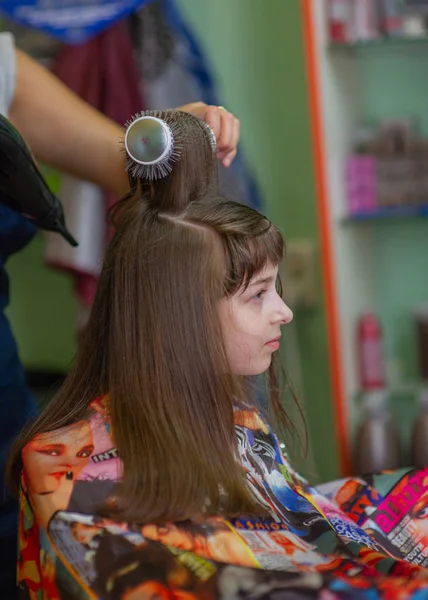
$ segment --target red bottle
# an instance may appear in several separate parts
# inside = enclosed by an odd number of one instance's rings
[[[383,354],[382,331],[380,324],[376,316],[372,313],[365,313],[359,318],[357,333],[360,389],[366,391],[381,389],[385,387],[385,372]]]
[[[335,43],[345,43],[350,42],[352,37],[351,33],[352,11],[352,7],[351,0],[328,0],[328,16],[329,34],[330,42]]]

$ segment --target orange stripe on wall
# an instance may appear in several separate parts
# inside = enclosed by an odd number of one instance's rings
[[[315,25],[313,10],[313,3],[322,0],[300,0],[301,4],[309,101],[316,195],[321,253],[321,262],[323,277],[323,287],[326,309],[327,333],[329,362],[336,433],[338,444],[341,472],[343,476],[351,474],[350,453],[348,433],[348,423],[344,390],[343,374],[340,349],[339,318],[335,280],[331,226],[328,207],[329,202],[326,169],[327,162],[324,147],[324,140],[319,71],[318,67]]]

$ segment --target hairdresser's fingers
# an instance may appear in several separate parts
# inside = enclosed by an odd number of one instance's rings
[[[237,149],[233,150],[234,151],[229,152],[225,158],[221,158],[223,166],[227,168],[228,167],[229,167],[235,158],[237,153]]]
[[[222,111],[219,107],[215,106],[205,106],[204,116],[202,117],[205,121],[212,129],[216,139],[217,145],[217,152],[221,151],[219,144],[221,143],[222,127],[222,119],[221,115]]]
[[[182,106],[178,109],[191,113],[207,122],[213,130],[217,143],[217,152],[219,159],[223,161],[224,166],[229,166],[236,155],[239,136],[239,121],[228,111],[221,107],[206,104],[201,102],[197,102]]]
[[[188,112],[200,118],[209,124],[212,129],[218,144],[221,133],[221,120],[220,115],[221,109],[216,106],[209,106],[202,102],[196,102],[194,103],[188,104],[181,107],[178,109],[183,111]]]
[[[231,150],[227,151],[223,151],[217,154],[220,160],[222,160],[223,167],[229,167],[232,162],[236,156],[237,152],[237,148],[239,140],[240,134],[240,121],[234,117],[233,122],[233,127],[231,140],[230,145]]]
[[[235,118],[233,114],[221,107],[208,106],[206,111],[205,118],[206,122],[210,125],[216,135],[217,143],[217,154],[219,159],[222,160],[222,164],[226,167],[230,165],[236,155],[237,149],[237,145],[239,138],[239,121]]]
[[[233,114],[221,108],[220,113],[220,132],[217,145],[218,153],[228,157],[236,150],[239,135],[236,135],[235,118]]]
[[[207,106],[205,103],[201,102],[194,102],[179,107],[175,110],[179,110],[193,114],[198,117],[202,118],[205,113]]]

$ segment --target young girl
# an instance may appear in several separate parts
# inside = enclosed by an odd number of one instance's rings
[[[145,115],[130,124],[125,140],[133,189],[116,207],[112,218],[117,230],[107,252],[92,314],[69,377],[53,401],[17,442],[10,461],[10,479],[21,493],[19,583],[27,598],[207,598],[338,598],[383,597],[400,589],[401,598],[417,598],[420,590],[428,590],[428,570],[423,534],[396,519],[401,541],[382,530],[376,511],[386,511],[386,491],[411,488],[427,489],[428,474],[409,471],[378,477],[380,493],[361,478],[351,497],[344,492],[344,483],[329,487],[327,496],[309,485],[293,471],[255,403],[253,377],[265,375],[270,403],[279,423],[284,421],[277,365],[282,327],[291,321],[293,315],[280,296],[277,270],[283,255],[283,240],[279,229],[254,210],[219,196],[215,183],[215,157],[212,134],[202,121],[176,111]],[[52,449],[74,436],[78,441],[89,421],[92,433],[90,459],[76,471],[64,465],[54,471],[55,487],[44,490],[30,473],[29,450],[47,438]],[[361,511],[361,503],[370,496],[369,511]]]

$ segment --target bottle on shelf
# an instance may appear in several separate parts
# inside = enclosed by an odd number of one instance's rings
[[[415,308],[413,312],[415,328],[417,350],[418,362],[418,372],[421,383],[417,396],[419,408],[419,412],[413,424],[411,439],[411,465],[420,468],[428,467],[428,305],[422,305]]]
[[[352,42],[354,39],[352,23],[353,10],[352,1],[350,0],[328,0],[328,15],[329,37],[331,43],[344,44]]]
[[[372,0],[353,0],[352,5],[353,15],[353,26],[355,38],[358,41],[369,41],[379,38],[380,33],[378,8],[377,3]]]
[[[364,417],[357,431],[354,456],[354,471],[357,476],[369,473],[375,473],[385,470],[393,470],[399,468],[401,464],[401,443],[398,429],[390,413],[388,406],[388,394],[384,389],[367,392],[362,400]]]
[[[403,36],[403,9],[401,0],[380,0],[379,4],[380,20],[380,28],[383,34],[389,37]]]
[[[413,37],[417,38],[426,36],[427,33],[426,20],[423,15],[417,14],[407,14],[403,16],[403,32],[405,36],[409,38]]]
[[[385,369],[383,350],[382,328],[376,315],[372,312],[367,312],[362,314],[358,321],[357,328],[358,359],[359,373],[359,387],[363,394],[362,405],[363,419],[358,428],[355,442],[354,465],[354,472],[358,475],[399,468],[401,461],[401,444],[398,429],[390,413],[388,404],[389,400],[386,384]]]
[[[422,387],[419,391],[418,401],[419,403],[419,413],[415,420],[413,427],[411,441],[411,465],[417,468],[422,469],[428,466],[428,387]]]
[[[420,379],[424,382],[428,382],[428,305],[422,305],[415,308],[413,312],[414,317],[418,362],[418,371]]]
[[[385,388],[385,369],[383,353],[382,330],[378,319],[372,311],[362,314],[358,322],[357,331],[357,348],[359,372],[359,386],[361,391],[368,391],[379,390]]]

